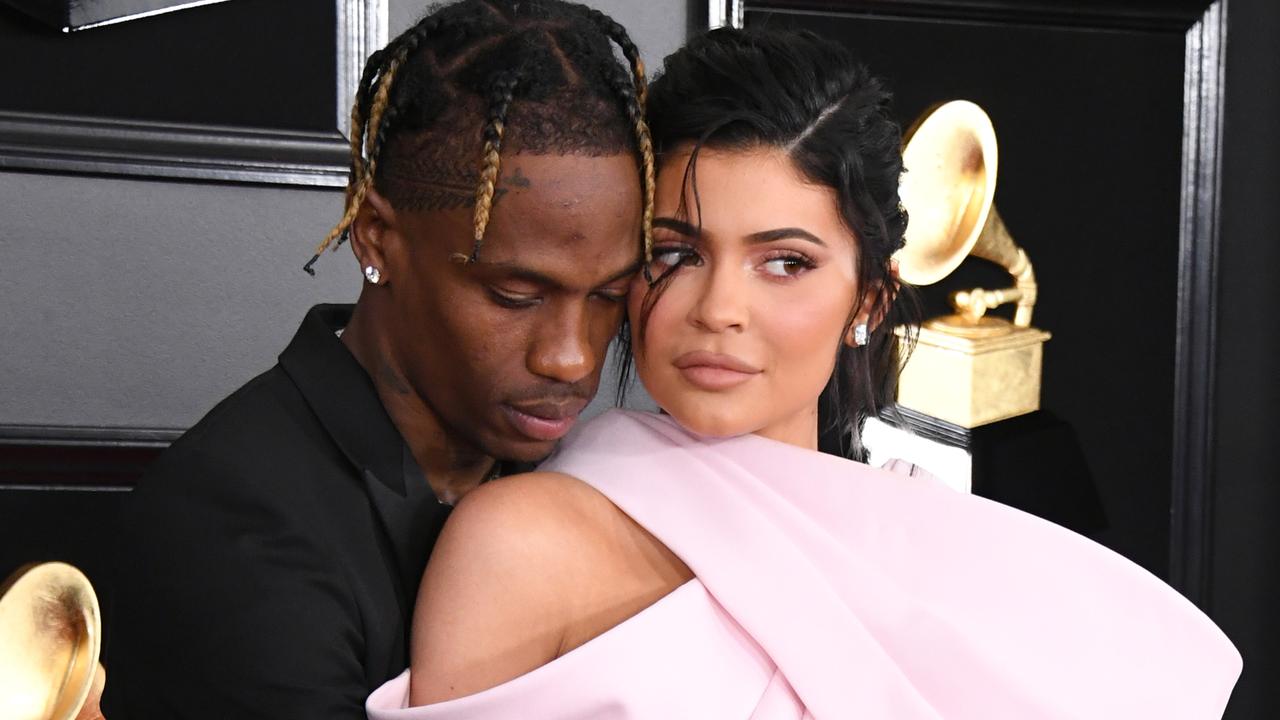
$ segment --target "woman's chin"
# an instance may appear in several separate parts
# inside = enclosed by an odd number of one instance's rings
[[[704,412],[675,410],[663,407],[663,412],[669,415],[686,430],[697,436],[705,438],[724,438],[742,435],[753,432],[757,429],[753,424],[744,421],[742,417],[721,416]]]

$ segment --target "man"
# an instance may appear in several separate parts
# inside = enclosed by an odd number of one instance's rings
[[[329,239],[348,237],[367,281],[355,306],[314,307],[274,367],[223,401],[165,453],[134,493],[124,520],[121,584],[106,661],[110,674],[102,703],[105,717],[362,718],[365,695],[407,666],[407,627],[422,569],[452,503],[512,464],[538,461],[567,432],[596,389],[605,352],[621,321],[626,290],[641,257],[643,201],[639,169],[653,167],[641,110],[643,68],[620,26],[596,12],[554,1],[509,3],[468,0],[432,12],[369,60],[353,116],[353,163],[346,216]],[[617,64],[608,38],[620,44],[633,65],[629,71]]]

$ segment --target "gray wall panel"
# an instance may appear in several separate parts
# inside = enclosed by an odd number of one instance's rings
[[[8,310],[0,315],[0,424],[186,427],[215,401],[272,363],[310,303],[351,299],[359,286],[359,273],[349,258],[330,258],[314,281],[299,269],[316,241],[340,212],[341,192],[264,187],[191,184],[13,173],[0,175],[4,219],[0,227],[0,297]]]
[[[594,7],[611,16],[625,27],[640,50],[651,73],[660,66],[661,60],[684,42],[690,10],[705,6],[705,0],[585,0],[584,4]],[[389,25],[393,35],[403,30],[420,17],[427,8],[436,3],[425,0],[390,0],[389,13]]]
[[[184,428],[190,425],[220,398],[274,362],[308,306],[316,302],[353,300],[360,286],[358,270],[346,250],[322,260],[314,280],[299,270],[314,245],[340,214],[341,191],[205,184],[0,172],[0,393],[0,424]],[[600,0],[594,4],[627,26],[653,66],[684,40],[688,0]],[[419,0],[391,0],[391,33],[399,33],[430,4]]]

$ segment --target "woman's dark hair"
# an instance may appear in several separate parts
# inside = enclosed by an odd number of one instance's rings
[[[658,162],[671,153],[692,152],[685,173],[697,207],[696,163],[700,149],[749,150],[765,147],[784,149],[806,180],[834,189],[841,214],[857,243],[858,293],[845,329],[847,334],[858,312],[868,301],[875,327],[864,347],[849,347],[842,343],[833,373],[819,401],[821,432],[843,434],[842,453],[865,460],[860,431],[867,417],[891,410],[901,363],[895,326],[918,326],[919,305],[910,289],[900,285],[891,271],[891,257],[903,244],[908,218],[897,193],[902,167],[901,129],[890,113],[890,94],[844,46],[809,32],[720,29],[701,35],[665,59],[663,72],[651,85],[647,116]],[[641,338],[651,309],[671,275],[652,280],[639,322]]]
[[[432,210],[474,207],[474,243],[469,257],[458,253],[454,260],[470,263],[478,258],[492,206],[504,191],[496,187],[502,152],[599,155],[636,151],[644,196],[642,239],[646,257],[650,249],[654,167],[652,146],[644,115],[646,88],[645,70],[637,49],[622,26],[595,9],[558,0],[465,0],[432,7],[421,20],[369,57],[358,88],[351,121],[351,161],[344,214],[304,268],[307,272],[325,249],[343,241],[369,190],[375,187],[398,209]],[[616,44],[631,67],[620,63],[613,53]]]

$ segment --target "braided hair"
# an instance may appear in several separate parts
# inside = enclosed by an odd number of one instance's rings
[[[651,258],[654,179],[653,146],[645,119],[646,79],[640,53],[622,26],[596,9],[559,0],[465,0],[436,8],[366,61],[351,114],[350,168],[343,215],[303,268],[309,273],[322,253],[343,243],[369,191],[375,187],[397,210],[473,209],[473,243],[470,255],[455,253],[451,259],[463,263],[477,262],[492,209],[504,191],[497,186],[503,153],[610,155],[628,151],[637,153],[644,203],[641,243],[646,261]],[[630,67],[623,66],[613,54],[616,44]]]

